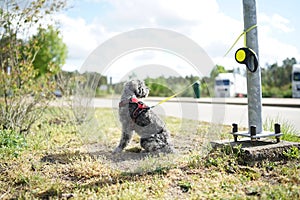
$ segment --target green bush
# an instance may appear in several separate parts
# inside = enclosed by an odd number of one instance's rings
[[[64,64],[64,60],[66,55],[66,47],[63,43],[56,28],[50,26],[46,29],[37,28],[38,34],[33,36],[30,34],[24,34],[25,30],[33,30],[37,27],[41,27],[45,25],[45,18],[51,20],[54,14],[64,8],[65,4],[65,0],[55,0],[51,1],[39,0],[32,0],[24,2],[17,0],[1,1],[0,8],[0,26],[1,28],[0,41],[0,130],[13,130],[21,134],[28,134],[34,122],[38,120],[46,107],[54,97],[53,92],[56,88],[55,74],[60,71],[60,67]]]
[[[292,146],[291,149],[288,150],[283,152],[283,155],[287,157],[289,159],[299,159],[300,157],[300,153],[299,149],[295,146]]]
[[[17,133],[13,131],[7,130],[0,130],[0,158],[7,157],[18,157],[20,153],[27,145],[24,135]]]
[[[282,98],[290,98],[292,97],[292,93],[291,84],[288,84],[281,87],[273,87],[262,85],[262,96],[265,97]]]

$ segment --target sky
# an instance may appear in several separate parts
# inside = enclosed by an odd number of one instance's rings
[[[226,69],[230,69],[242,66],[234,61],[234,54],[237,49],[243,46],[242,38],[226,57],[223,56],[243,30],[243,11],[242,0],[135,0],[73,0],[69,2],[68,9],[60,13],[55,17],[60,24],[61,35],[68,48],[68,57],[62,69],[70,71],[80,70],[93,51],[107,41],[127,32],[145,28],[171,30],[192,40],[205,51],[214,64],[224,65]],[[295,57],[300,62],[300,28],[298,24],[300,20],[300,15],[297,10],[300,6],[300,0],[257,0],[257,24],[259,48],[259,60],[261,68],[277,62],[281,66],[283,59]],[[176,74],[183,76],[188,75],[200,75],[196,68],[174,52],[140,48],[131,52],[126,52],[113,60],[101,73],[113,78],[113,82],[119,81],[129,74],[139,71],[146,71],[152,66],[163,66],[149,76]],[[172,70],[163,70],[167,68]]]

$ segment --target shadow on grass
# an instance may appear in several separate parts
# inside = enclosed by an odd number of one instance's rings
[[[159,159],[163,154],[153,152],[149,153],[137,147],[130,148],[123,151],[119,153],[113,154],[109,147],[99,143],[93,143],[95,144],[90,144],[86,147],[84,151],[79,151],[71,152],[67,151],[62,153],[50,154],[43,156],[40,161],[49,163],[54,164],[72,164],[73,161],[79,159],[83,160],[86,159],[93,159],[96,161],[101,161],[109,165],[113,169],[124,172],[132,171],[134,169],[138,168],[142,162],[144,162],[148,159],[152,158],[153,159]]]
[[[54,164],[67,164],[72,163],[74,159],[82,158],[87,156],[89,154],[85,153],[82,153],[78,151],[76,152],[68,152],[53,154],[49,154],[42,157],[40,161],[42,162],[46,162]]]
[[[95,143],[97,144],[88,145],[87,150],[91,156],[97,158],[101,157],[107,160],[115,163],[127,161],[137,161],[142,160],[146,158],[155,156],[159,156],[159,153],[153,153],[147,152],[138,147],[134,147],[127,149],[126,149],[119,153],[112,153],[111,149],[108,147],[103,147],[103,145],[99,143]]]
[[[82,152],[78,151],[74,152],[66,152],[46,155],[39,161],[56,165],[60,165],[59,169],[65,168],[63,170],[58,172],[60,179],[73,183],[78,190],[78,188],[85,189],[91,189],[96,191],[100,188],[112,185],[138,181],[146,177],[150,177],[157,174],[166,174],[174,166],[158,162],[164,156],[160,154],[150,153],[145,152],[136,147],[128,149],[118,154],[114,154],[105,147],[100,144],[93,144],[93,149],[96,151],[90,152],[92,151]],[[54,188],[50,188],[39,194],[36,197],[44,199],[55,198],[61,198],[63,194],[61,190]],[[86,169],[90,169],[92,171],[86,170],[79,170],[72,166],[75,160],[79,160],[83,161],[87,158],[87,164]],[[103,165],[100,163],[106,163]],[[97,168],[93,168],[94,165]],[[106,165],[108,169],[105,169]]]

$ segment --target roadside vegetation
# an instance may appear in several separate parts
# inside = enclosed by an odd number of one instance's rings
[[[162,76],[154,78],[149,77],[145,79],[146,84],[147,84],[151,91],[151,96],[161,96],[163,97],[170,96],[179,91],[198,80],[200,80],[201,83],[199,88],[201,97],[214,97],[214,81],[216,76],[220,73],[235,73],[243,75],[241,76],[246,76],[246,70],[242,67],[234,69],[226,70],[224,66],[220,65],[216,65],[212,70],[209,76],[201,77],[201,78],[196,75],[192,75],[183,77],[166,77]],[[277,63],[271,64],[261,65],[262,97],[267,98],[291,98],[292,96],[291,77],[293,64],[296,64],[297,62],[295,58],[287,58],[283,60],[281,65]],[[112,85],[105,90],[98,90],[96,94],[98,96],[103,96],[111,94],[120,94],[124,83],[117,83]],[[180,96],[187,97],[194,97],[195,95],[193,88],[189,88],[189,89],[183,92]],[[107,77],[102,77],[102,85],[108,84]],[[129,78],[137,78],[134,72]]]
[[[73,199],[207,199],[300,199],[300,155],[298,147],[285,152],[286,158],[278,162],[265,160],[252,166],[242,165],[239,147],[233,148],[228,147],[213,151],[207,149],[205,140],[226,138],[231,138],[229,126],[221,126],[214,131],[220,131],[210,139],[207,134],[213,128],[210,124],[170,117],[164,118],[171,132],[178,153],[173,155],[158,155],[143,153],[139,146],[138,137],[134,137],[126,151],[118,155],[112,155],[111,151],[118,142],[121,131],[114,110],[108,109],[97,109],[94,114],[101,128],[88,136],[81,130],[82,126],[75,126],[72,119],[60,115],[61,109],[49,108],[41,118],[33,125],[32,133],[23,138],[14,132],[1,131],[0,186],[0,197],[4,199],[48,199],[52,198]]]
[[[173,77],[175,76],[166,77],[162,76],[153,78],[148,77],[144,80],[151,92],[149,96],[163,97],[170,96],[177,92],[181,91],[189,85],[200,79],[200,84],[199,88],[200,92],[200,97],[214,97],[214,81],[216,76],[220,73],[235,73],[243,75],[241,76],[246,76],[246,70],[242,67],[230,70],[226,70],[224,66],[217,65],[212,70],[209,76],[201,77],[201,78],[196,75],[192,75],[183,77]],[[285,58],[280,66],[278,63],[271,64],[267,64],[261,68],[262,96],[264,98],[291,98],[292,96],[291,77],[293,64],[297,63],[296,58]],[[110,84],[107,77],[95,72],[91,73],[80,74],[77,72],[62,72],[63,75],[80,78],[92,76],[99,80],[97,84],[94,86],[96,91],[95,95],[98,97],[103,97],[111,95],[117,95],[121,94],[124,82]],[[195,97],[195,93],[192,87],[184,91],[178,96],[187,97]],[[129,77],[131,79],[138,78],[133,72]]]
[[[42,0],[22,1],[16,0],[4,0],[0,2],[0,69],[0,129],[7,133],[12,131],[22,134],[28,134],[34,122],[39,118],[53,98],[53,93],[57,86],[54,75],[58,74],[65,61],[67,51],[66,46],[62,41],[58,29],[53,25],[44,23],[44,19],[51,20],[53,15],[65,7],[65,0],[59,0],[48,1]]]
[[[26,1],[16,0],[2,0],[0,4],[0,114],[0,199],[300,199],[300,156],[299,149],[294,147],[284,153],[284,158],[280,161],[267,160],[250,166],[244,164],[240,157],[241,151],[240,147],[230,147],[214,150],[209,145],[212,140],[230,138],[231,127],[222,125],[168,117],[164,118],[172,135],[177,153],[168,155],[146,153],[140,148],[139,139],[136,135],[125,152],[114,155],[111,152],[119,140],[121,132],[116,110],[100,108],[96,110],[90,107],[92,98],[95,94],[101,96],[120,91],[122,84],[111,85],[107,84],[107,78],[95,73],[62,72],[60,67],[64,64],[67,53],[66,45],[62,41],[59,30],[54,24],[43,24],[54,15],[66,7],[66,0],[30,0]],[[199,77],[189,76],[184,78],[162,77],[146,80],[155,95],[167,96],[194,82]],[[202,80],[201,87],[202,96],[209,95],[213,76],[225,69],[218,65],[212,72],[212,76]],[[275,82],[268,86],[277,87],[280,83],[285,88],[289,88],[289,82],[280,82],[281,73],[277,74],[279,67],[271,66],[269,77],[277,77]],[[284,140],[299,141],[299,136],[295,135],[293,128],[283,121]],[[194,95],[191,89],[181,95],[187,96]],[[54,95],[56,91],[62,98],[57,100]],[[272,120],[266,123],[266,128],[270,127]],[[287,63],[287,67],[296,60]],[[285,78],[290,73],[285,71]]]

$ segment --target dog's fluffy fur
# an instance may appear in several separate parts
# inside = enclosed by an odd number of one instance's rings
[[[122,136],[118,145],[113,152],[116,153],[120,152],[127,146],[130,141],[134,131],[140,136],[140,142],[141,146],[145,151],[150,152],[164,152],[169,153],[174,152],[173,147],[170,142],[170,134],[166,127],[165,123],[151,109],[145,109],[136,119],[132,119],[130,115],[137,106],[130,103],[130,98],[143,98],[148,96],[149,92],[148,88],[143,81],[137,80],[133,80],[126,83],[123,90],[120,102],[119,111],[119,118],[122,125]]]

